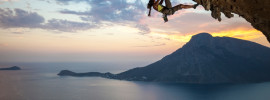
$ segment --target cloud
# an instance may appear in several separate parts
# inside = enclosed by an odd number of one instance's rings
[[[42,23],[46,20],[43,17],[34,12],[27,12],[21,9],[14,9],[14,11],[9,9],[1,9],[0,7],[0,27],[3,28],[17,28],[21,27],[30,28],[37,28],[41,26],[41,22]]]
[[[115,24],[127,24],[125,25],[132,23],[136,25],[129,25],[129,26],[137,28],[142,32],[139,33],[145,34],[150,32],[150,30],[146,24],[142,24],[138,22],[141,20],[145,15],[146,17],[146,12],[145,14],[146,9],[145,5],[140,1],[142,0],[136,0],[135,2],[131,2],[124,0],[57,0],[60,4],[64,4],[67,5],[73,3],[78,3],[82,2],[87,3],[92,8],[86,11],[75,11],[66,9],[59,11],[60,13],[65,14],[69,14],[76,15],[80,16],[81,20],[84,21],[93,22],[99,24],[97,25],[102,25],[104,21],[107,22],[111,22]]]
[[[213,36],[224,37],[224,36],[227,37],[232,37],[240,39],[249,40],[255,39],[258,38],[263,37],[263,34],[259,31],[255,29],[251,28],[248,28],[243,27],[239,28],[233,28],[229,30],[222,30],[215,32],[206,32],[209,33]],[[149,35],[158,36],[162,38],[170,38],[168,39],[173,40],[181,42],[188,42],[191,38],[194,35],[199,33],[184,34],[174,33],[176,34],[171,34],[159,32],[153,32]]]
[[[151,30],[151,32],[149,35],[153,36],[157,36],[163,38],[167,38],[171,40],[175,40],[181,42],[188,42],[192,36],[193,35],[203,32],[207,32],[213,35],[214,36],[223,36],[232,37],[240,39],[250,40],[258,38],[263,36],[262,33],[253,28],[249,23],[245,21],[245,19],[239,17],[235,17],[230,19],[224,18],[222,19],[226,19],[220,22],[216,20],[212,19],[209,13],[202,13],[186,12],[180,16],[174,18],[169,20],[169,22],[165,24],[161,24],[164,22],[160,21],[154,21],[157,20],[161,20],[159,19],[152,19],[148,22],[146,22],[150,24],[149,26]]]
[[[0,20],[2,24],[3,28],[15,28],[19,27],[32,28],[39,28],[51,30],[55,30],[67,32],[74,32],[80,30],[84,30],[99,27],[109,23],[106,22],[112,22],[110,23],[115,24],[122,25],[137,28],[140,34],[146,34],[151,32],[148,24],[144,22],[146,18],[146,7],[144,3],[140,0],[127,1],[125,0],[55,0],[60,4],[67,5],[77,3],[84,3],[88,4],[91,9],[84,11],[77,11],[66,9],[60,10],[59,13],[64,14],[70,14],[79,16],[83,22],[77,22],[59,19],[51,19],[47,21],[49,22],[44,22],[44,17],[41,16],[34,12],[28,12],[20,9],[16,9],[13,11],[9,9],[4,9],[5,13],[9,13],[8,16],[2,12],[1,15],[3,16]],[[20,16],[17,14],[25,15],[25,17]],[[48,1],[46,0],[39,0],[42,1]]]
[[[164,23],[160,13],[153,11],[152,16],[148,19],[146,12],[147,11],[146,6],[141,0],[56,0],[58,4],[67,5],[71,5],[75,3],[84,3],[89,5],[89,9],[85,11],[76,11],[68,9],[64,9],[59,11],[59,13],[64,14],[69,14],[78,16],[83,22],[72,21],[60,19],[50,19],[45,22],[45,18],[36,13],[25,11],[21,9],[16,9],[12,10],[8,9],[0,9],[0,28],[38,28],[50,30],[54,30],[62,32],[74,32],[82,30],[86,30],[104,26],[120,25],[132,27],[136,28],[140,31],[139,33],[143,35],[150,33],[159,33],[171,35],[175,35],[179,34],[184,35],[194,34],[202,32],[217,33],[221,31],[227,31],[238,28],[245,27],[250,28],[250,25],[244,20],[239,18],[235,18],[227,20],[226,19],[221,22],[216,21],[210,16],[210,12],[204,12],[203,13],[204,9],[196,9],[196,13],[193,9],[177,11],[174,15],[168,17],[170,22]],[[46,0],[39,0],[42,1],[48,1]],[[179,3],[175,2],[174,5]]]
[[[212,33],[213,36],[223,36],[232,37],[240,39],[249,40],[255,39],[261,37],[263,37],[263,34],[259,31],[255,29],[251,28],[246,28],[242,27],[244,28],[239,28],[228,30],[221,31]]]
[[[138,33],[145,34],[150,33],[150,29],[149,29],[147,24],[137,24],[135,27],[139,29],[141,31]]]
[[[167,43],[162,43],[160,44],[149,45],[139,46],[132,46],[135,47],[152,47],[165,46],[166,44]]]
[[[85,11],[86,12],[81,12],[77,11],[79,12],[70,10],[67,9],[63,9],[65,10],[58,11],[63,14],[68,14],[81,15],[88,15],[90,13]]]
[[[211,17],[210,14],[206,13],[201,13],[187,12],[176,18],[169,20],[169,22],[163,25],[161,21],[157,22],[155,22],[152,20],[149,21],[150,27],[157,32],[157,31],[165,33],[172,34],[176,34],[174,33],[181,34],[191,34],[203,32],[210,32],[210,33],[228,30],[245,27],[248,28],[252,28],[252,26],[242,18],[237,18],[237,17],[229,19],[224,18],[226,19],[223,21],[219,22]],[[161,29],[165,29],[167,30],[162,30],[162,32]]]
[[[80,22],[71,21],[59,19],[53,19],[47,20],[49,21],[45,23],[45,18],[35,12],[28,12],[24,10],[20,9],[13,9],[15,10],[7,9],[1,9],[0,7],[0,28],[6,29],[11,28],[37,28],[51,30],[55,30],[63,32],[75,32],[81,30],[86,30],[97,27],[96,25],[92,23]],[[17,33],[22,33],[20,32],[14,32]]]
[[[132,3],[128,2],[125,0],[56,0],[64,4],[68,4],[71,2],[77,2],[77,3],[81,2],[85,2],[91,6],[91,9],[87,11],[82,12],[78,11],[74,11],[65,9],[66,10],[61,10],[60,13],[65,14],[72,14],[81,16],[85,16],[84,19],[89,18],[89,20],[97,22],[104,21],[118,22],[121,21],[137,21],[143,16],[141,15],[146,13],[145,12],[146,8],[140,0],[136,0],[136,2]]]
[[[208,24],[206,23],[212,24],[216,22],[215,20],[210,17],[210,15],[198,13],[190,12],[186,13],[185,13],[178,17],[170,20],[170,21],[167,26],[164,26],[168,29],[172,30],[177,31],[183,34],[196,33],[201,32],[199,31],[205,30],[205,27],[200,27],[204,24]],[[207,28],[207,30],[210,29],[214,29],[217,27],[213,27],[211,28]]]
[[[56,30],[66,32],[75,32],[79,30],[86,30],[96,27],[96,25],[94,24],[79,22],[70,21],[66,20],[56,19],[52,19],[48,21],[48,24],[47,22],[44,26],[43,24],[43,29],[54,30]]]
[[[0,0],[2,2],[9,2],[16,1],[20,1],[18,0]]]
[[[9,2],[12,3],[10,2],[20,1],[18,0],[0,0],[0,4],[4,3],[5,2]]]
[[[13,10],[8,8],[6,9],[0,8],[0,28],[6,29],[11,28],[37,28],[49,30],[54,30],[62,32],[75,32],[81,30],[86,30],[95,28],[100,27],[106,25],[111,23],[103,23],[103,21],[112,23],[111,24],[115,24],[133,27],[137,28],[141,34],[145,34],[150,32],[150,30],[146,24],[142,24],[138,22],[145,14],[146,9],[144,5],[140,0],[136,0],[135,2],[130,2],[123,0],[115,0],[111,1],[107,0],[57,0],[57,2],[63,4],[67,5],[71,2],[75,3],[84,2],[91,6],[91,9],[87,11],[74,11],[66,9],[59,11],[62,14],[70,14],[79,16],[83,22],[78,22],[60,19],[50,19],[46,22],[44,17],[35,12],[31,12],[20,9],[15,9]],[[39,0],[42,1],[49,1],[47,0]],[[13,33],[19,33],[18,31]],[[4,0],[9,1],[11,0]]]
[[[49,3],[49,4],[53,3],[49,0],[40,0],[38,1],[43,1]]]

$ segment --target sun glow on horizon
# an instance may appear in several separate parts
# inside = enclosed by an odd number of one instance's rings
[[[264,36],[261,32],[255,29],[238,28],[238,29],[227,30],[218,32],[214,32],[210,33],[212,36],[217,37],[231,37],[239,39],[248,40],[250,40],[262,37]],[[185,35],[181,34],[175,34],[177,33],[171,34],[169,34],[161,32],[152,32],[151,35],[156,36],[163,37],[161,38],[166,38],[180,42],[187,42],[191,39],[193,35],[197,34],[199,33],[193,33]]]

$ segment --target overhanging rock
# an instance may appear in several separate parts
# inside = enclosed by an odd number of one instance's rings
[[[209,9],[212,13],[211,14],[212,17],[221,21],[221,12],[224,13],[225,16],[229,18],[233,17],[233,13],[237,14],[242,17],[246,19],[254,28],[260,31],[266,36],[268,41],[270,42],[270,0],[192,0],[202,5],[208,12]]]

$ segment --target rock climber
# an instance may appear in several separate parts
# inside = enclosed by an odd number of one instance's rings
[[[149,2],[147,6],[147,7],[149,10],[148,16],[151,16],[151,11],[152,5],[154,9],[159,12],[163,14],[163,18],[166,23],[168,21],[167,16],[168,15],[172,15],[178,10],[192,8],[196,9],[196,7],[200,4],[188,5],[180,4],[173,7],[172,6],[170,0],[165,0],[165,5],[167,6],[163,6],[162,4],[164,0],[149,0]]]

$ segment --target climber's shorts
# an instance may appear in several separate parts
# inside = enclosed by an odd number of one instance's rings
[[[173,15],[177,10],[181,10],[182,8],[181,9],[182,4],[175,6],[171,8],[164,7],[162,11],[160,11],[164,14],[169,15]]]

